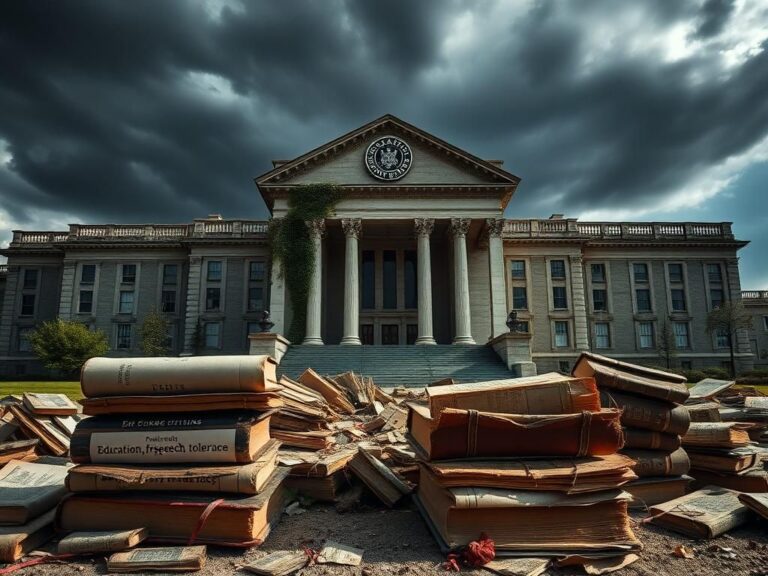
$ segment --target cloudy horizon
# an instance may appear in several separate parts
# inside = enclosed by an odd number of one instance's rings
[[[230,218],[266,218],[268,214],[252,179],[270,169],[272,158],[290,159],[389,112],[476,155],[504,161],[504,168],[523,178],[506,217],[547,217],[554,212],[584,220],[733,221],[735,235],[752,243],[740,252],[743,288],[768,290],[768,273],[762,255],[768,248],[768,3],[743,0],[648,0],[642,3],[529,1],[525,2],[450,0],[369,2],[348,0],[273,2],[204,1],[126,2],[92,0],[75,2],[8,2],[0,6],[0,63],[4,72],[0,88],[0,245],[6,246],[12,229],[65,229],[69,223],[183,222],[215,212]]]

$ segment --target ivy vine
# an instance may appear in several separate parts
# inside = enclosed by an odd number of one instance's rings
[[[269,237],[273,262],[282,263],[282,274],[291,297],[293,315],[286,337],[293,343],[301,343],[305,336],[309,288],[315,273],[314,264],[314,246],[305,222],[310,220],[327,218],[333,214],[333,209],[341,198],[341,189],[335,184],[310,184],[291,189],[288,201],[288,211],[283,218],[271,220],[269,232]]]

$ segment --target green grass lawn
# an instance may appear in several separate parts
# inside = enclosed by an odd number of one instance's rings
[[[20,382],[0,382],[0,397],[13,394],[16,395],[21,395],[25,392],[56,393],[62,393],[74,400],[79,400],[83,397],[79,382],[42,381],[38,382],[32,381],[24,381]]]

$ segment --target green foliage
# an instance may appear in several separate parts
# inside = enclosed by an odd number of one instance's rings
[[[657,344],[657,350],[666,370],[672,368],[673,362],[677,354],[677,349],[674,334],[668,321],[664,321],[660,329]]]
[[[709,313],[706,324],[706,331],[711,334],[720,331],[728,334],[728,346],[730,354],[731,376],[735,375],[736,364],[735,363],[734,344],[737,331],[742,330],[749,330],[752,326],[752,318],[749,312],[747,311],[742,302],[738,301],[726,301]]]
[[[694,384],[706,378],[706,374],[702,371],[697,369],[693,369],[689,370],[683,370],[683,374],[686,378],[688,383]]]
[[[309,289],[314,273],[313,243],[306,224],[310,220],[327,218],[332,215],[335,206],[341,198],[341,188],[332,184],[314,184],[292,188],[289,198],[289,210],[284,218],[271,220],[269,232],[273,263],[281,263],[282,273],[291,298],[293,313],[291,324],[287,332],[288,339],[299,344],[305,336],[307,304]]]
[[[724,368],[720,367],[706,367],[702,369],[702,371],[706,377],[716,379],[728,380],[730,377],[728,370]]]
[[[141,347],[144,355],[155,357],[168,355],[170,350],[168,332],[170,324],[165,316],[153,309],[145,318],[140,328],[139,332],[141,343]]]
[[[106,335],[100,330],[91,331],[84,325],[78,322],[57,319],[44,323],[30,333],[28,339],[35,354],[47,368],[69,374],[74,374],[79,371],[84,362],[92,357],[105,355],[109,349]]]

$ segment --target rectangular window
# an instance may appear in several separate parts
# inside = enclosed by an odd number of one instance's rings
[[[607,290],[603,289],[593,289],[593,311],[607,311]]]
[[[263,288],[259,286],[254,287],[250,287],[248,291],[248,311],[252,312],[257,311],[263,310],[264,306],[263,292]]]
[[[374,345],[374,324],[362,324],[360,327],[360,337],[362,345]]]
[[[527,293],[527,287],[512,287],[513,300],[512,307],[516,310],[528,310]]]
[[[768,331],[768,316],[763,316],[763,327],[765,331]]]
[[[718,329],[715,333],[716,348],[728,348],[729,344],[729,335],[727,330],[722,329]]]
[[[672,304],[672,311],[685,311],[686,309],[685,293],[684,289],[671,289],[670,292]]]
[[[132,338],[132,324],[122,323],[117,325],[117,349],[130,349],[132,344],[131,342]]]
[[[591,278],[593,283],[605,283],[606,279],[606,275],[605,264],[599,263],[592,263],[591,266]]]
[[[682,264],[678,263],[669,263],[668,266],[668,271],[669,279],[670,283],[683,283],[683,268]]]
[[[78,313],[91,313],[93,306],[93,290],[80,290],[79,294]]]
[[[418,336],[418,324],[406,324],[406,345],[414,345]]]
[[[169,286],[173,286],[177,285],[178,279],[178,264],[167,264],[163,266],[163,285]]]
[[[383,253],[383,309],[397,309],[397,288],[396,251],[392,250],[385,250]]]
[[[381,341],[382,345],[399,345],[399,325],[395,324],[381,324]]]
[[[568,325],[568,321],[554,321],[555,333],[554,341],[555,343],[555,347],[560,348],[566,348],[569,344]]]
[[[648,266],[646,263],[634,263],[633,266],[634,279],[635,283],[649,283]]]
[[[33,316],[35,311],[35,302],[36,296],[33,294],[23,294],[21,301],[21,316]]]
[[[362,284],[361,305],[363,309],[375,309],[375,252],[371,250],[364,250],[362,253]]]
[[[217,287],[210,287],[206,289],[206,311],[216,311],[220,310],[220,295],[221,289]]]
[[[525,261],[521,260],[511,260],[510,263],[511,278],[524,280],[526,278],[526,274]]]
[[[564,374],[570,375],[570,364],[569,362],[564,360],[560,360],[559,362],[558,360],[559,371]]]
[[[129,314],[133,313],[134,303],[134,291],[120,291],[119,299],[119,303],[118,314]]]
[[[707,264],[707,270],[708,278],[710,283],[722,283],[722,273],[721,268],[719,264]]]
[[[80,284],[93,284],[95,280],[96,265],[92,264],[86,264],[81,266],[81,275]]]
[[[207,261],[207,273],[206,277],[207,281],[222,281],[222,261]]]
[[[690,348],[689,327],[688,323],[684,322],[673,322],[673,328],[676,348],[681,349],[686,349]]]
[[[640,322],[638,326],[639,337],[640,343],[640,348],[646,349],[655,347],[654,326],[652,322]]]
[[[404,270],[405,308],[410,309],[417,309],[417,255],[415,250],[406,250],[404,253]]]
[[[122,264],[122,276],[121,281],[125,284],[131,284],[135,283],[136,279],[136,264]]]
[[[249,264],[249,281],[263,281],[265,278],[266,269],[264,261],[251,261]]]
[[[566,277],[565,262],[564,260],[550,260],[550,269],[551,279],[556,280],[565,280]]]
[[[714,288],[710,290],[710,298],[711,308],[714,309],[719,307],[723,304],[724,296],[724,291],[721,289],[716,289]]]
[[[31,344],[28,338],[33,329],[28,327],[18,328],[18,352],[31,352],[32,350]]]
[[[176,290],[163,290],[161,296],[161,308],[162,312],[167,313],[176,313]]]
[[[651,306],[650,289],[635,289],[636,297],[636,308],[638,312],[651,312]]]
[[[220,330],[221,324],[217,322],[209,322],[204,324],[204,343],[206,348],[220,348]]]
[[[610,338],[609,323],[599,322],[594,324],[594,333],[595,339],[594,344],[596,348],[610,348]]]
[[[554,309],[568,309],[568,303],[566,287],[562,286],[552,286],[553,301],[553,305]]]
[[[37,285],[38,275],[38,269],[27,269],[24,271],[23,284],[23,289],[36,289]]]

